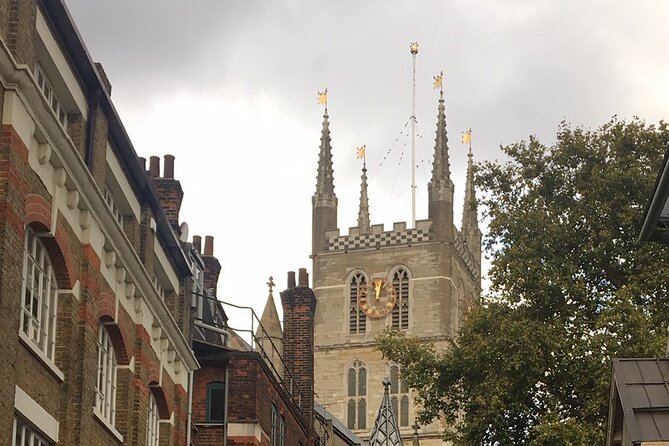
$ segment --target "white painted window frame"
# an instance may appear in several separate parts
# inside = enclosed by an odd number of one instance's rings
[[[114,426],[116,410],[115,411],[117,379],[117,363],[113,345],[107,328],[104,324],[100,324],[98,331],[97,347],[98,349],[98,366],[97,381],[95,389],[95,410],[97,414],[112,426]]]
[[[20,322],[20,329],[34,346],[45,355],[48,361],[53,362],[54,360],[56,330],[57,298],[58,291],[56,279],[52,264],[45,246],[32,228],[27,227],[24,239],[24,253],[22,291],[21,301],[22,307]]]

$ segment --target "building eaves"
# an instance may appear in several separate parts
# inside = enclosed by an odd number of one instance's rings
[[[121,120],[112,102],[105,85],[65,5],[64,0],[40,0],[40,6],[56,32],[69,57],[74,69],[82,82],[87,97],[94,97],[99,91],[100,97],[100,104],[108,119],[108,131],[113,142],[112,146],[129,175],[130,182],[135,191],[147,202],[155,217],[158,239],[181,277],[189,277],[191,273],[186,256],[181,247],[178,239],[171,227],[160,204],[156,190],[138,160],[138,156]]]

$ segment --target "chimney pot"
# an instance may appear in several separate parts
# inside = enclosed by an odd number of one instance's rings
[[[164,156],[164,178],[173,179],[174,177],[174,163],[175,157],[172,155],[168,154]]]
[[[151,156],[150,158],[149,171],[149,176],[152,178],[156,178],[160,176],[160,158],[157,156]]]
[[[298,281],[298,285],[301,287],[308,287],[309,277],[306,268],[300,268],[299,271]]]
[[[207,256],[213,256],[213,252],[214,240],[213,236],[207,235],[205,238],[204,255]]]
[[[289,271],[287,277],[287,289],[292,289],[296,287],[295,274],[295,272],[293,271]]]
[[[146,158],[142,157],[138,157],[139,162],[141,167],[142,167],[142,170],[146,171]]]
[[[201,253],[201,236],[197,235],[194,235],[193,238],[193,244],[197,251]]]

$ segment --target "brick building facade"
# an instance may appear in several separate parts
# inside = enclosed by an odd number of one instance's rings
[[[190,346],[190,299],[192,260],[182,249],[171,221],[174,209],[163,210],[157,189],[143,168],[110,99],[111,87],[101,67],[92,62],[62,1],[0,0],[0,302],[2,323],[0,327],[0,414],[0,438],[13,444],[50,445],[185,445],[189,435],[189,380],[198,365]]]

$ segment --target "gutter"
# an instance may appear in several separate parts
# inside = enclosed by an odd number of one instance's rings
[[[93,61],[88,52],[63,0],[40,0],[39,5],[60,39],[72,63],[73,68],[82,81],[87,97],[96,96],[96,103],[104,111],[108,118],[108,126],[109,138],[114,142],[113,146],[127,173],[132,186],[138,194],[147,201],[154,215],[157,225],[157,231],[159,242],[165,247],[170,259],[182,277],[190,277],[190,269],[185,255],[176,236],[172,230],[157,197],[157,193],[146,173],[140,166],[136,152]],[[86,165],[90,167],[89,160],[88,147]]]

